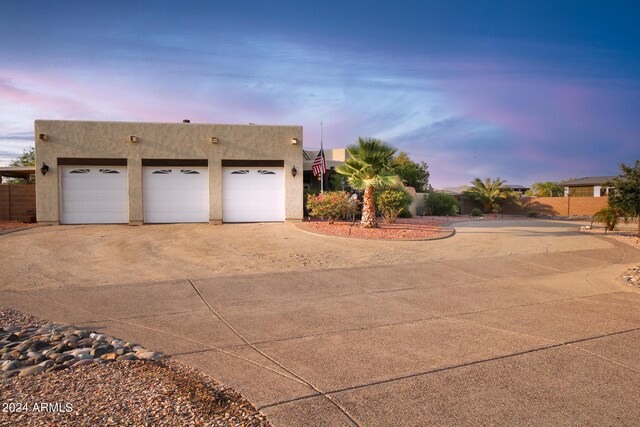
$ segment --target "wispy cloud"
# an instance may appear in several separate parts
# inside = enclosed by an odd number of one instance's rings
[[[305,128],[304,142],[307,147],[319,146],[319,121],[325,121],[325,144],[331,148],[355,143],[358,136],[380,137],[430,164],[435,186],[464,184],[478,175],[500,176],[514,183],[614,172],[618,162],[640,157],[640,128],[634,113],[640,110],[639,60],[607,46],[566,42],[565,26],[548,25],[555,37],[534,33],[519,37],[510,37],[518,29],[507,28],[506,35],[490,31],[494,16],[482,20],[456,12],[455,19],[440,19],[400,15],[392,8],[383,12],[372,5],[367,10],[372,23],[362,21],[353,29],[347,19],[326,32],[300,32],[305,26],[317,29],[316,23],[283,13],[290,21],[268,23],[256,18],[250,23],[235,5],[223,5],[213,19],[217,25],[203,25],[204,17],[186,13],[181,24],[172,25],[172,17],[161,11],[154,12],[155,19],[130,25],[137,17],[105,10],[104,23],[117,14],[122,19],[100,31],[83,24],[71,26],[74,16],[62,16],[49,42],[38,28],[20,38],[20,49],[11,45],[0,47],[0,54],[10,58],[0,69],[0,151],[17,154],[31,142],[34,118],[103,120],[176,121],[189,117],[193,122],[302,124]],[[257,4],[250,10],[258,16],[265,6]],[[62,13],[47,7],[45,13]],[[453,24],[457,32],[445,33]]]

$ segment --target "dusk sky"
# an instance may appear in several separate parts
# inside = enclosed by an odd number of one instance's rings
[[[317,148],[320,143],[320,121],[324,122],[325,147],[343,147],[356,142],[359,135],[381,138],[429,165],[433,187],[465,184],[476,177],[500,177],[513,184],[618,173],[618,164],[640,159],[640,2],[590,1],[367,1],[332,2],[267,1],[243,2],[181,1],[171,2],[3,1],[0,5],[0,165],[5,165],[33,143],[34,119],[150,121],[226,123],[289,124],[304,125],[304,147]]]

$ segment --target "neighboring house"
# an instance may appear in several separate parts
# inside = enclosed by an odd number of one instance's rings
[[[560,185],[564,187],[564,194],[566,198],[568,196],[573,197],[599,197],[608,195],[608,188],[604,186],[604,183],[617,177],[615,176],[596,176],[594,177],[588,177],[570,180],[561,182]]]
[[[439,190],[434,190],[434,191],[454,196],[460,196],[466,191],[470,189],[471,187],[467,185],[461,185],[463,186],[451,187],[445,187]]]
[[[324,176],[324,190],[330,189],[329,188],[328,184],[332,175],[337,173],[335,170],[337,166],[342,165],[349,156],[346,148],[337,148],[333,149],[324,149],[327,172]],[[320,175],[314,176],[312,172],[312,168],[313,162],[318,155],[320,150],[304,150],[303,157],[304,155],[304,176],[303,181],[304,189],[313,192],[320,192]],[[347,188],[346,179],[345,180],[345,188]]]
[[[519,194],[521,198],[522,197],[525,197],[527,191],[530,190],[530,187],[514,184],[512,185],[508,184],[504,186],[503,185],[502,189],[508,189]]]
[[[133,225],[148,223],[207,222],[213,223],[230,222],[297,221],[303,218],[303,155],[301,126],[230,125],[184,123],[151,123],[37,120],[35,124],[37,177],[36,184],[38,222],[51,224],[126,223]]]

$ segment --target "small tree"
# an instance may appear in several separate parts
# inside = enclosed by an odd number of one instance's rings
[[[348,193],[340,191],[334,192],[327,192],[317,195],[309,195],[307,201],[307,208],[311,217],[322,218],[329,218],[329,223],[333,223],[338,219],[346,215],[353,204],[354,203],[349,203],[349,197]]]
[[[9,166],[15,167],[30,166],[35,166],[35,147],[31,147],[24,150],[22,154],[15,159],[10,162]]]
[[[564,190],[562,186],[557,182],[546,181],[548,182],[537,182],[532,184],[531,189],[531,195],[538,197],[562,197],[564,194]]]
[[[623,163],[620,167],[622,173],[615,179],[605,184],[606,186],[610,187],[609,196],[609,206],[633,217],[638,217],[638,236],[640,239],[640,160],[636,160],[634,166],[628,166]]]
[[[428,166],[426,162],[416,162],[410,159],[409,155],[405,152],[400,152],[391,159],[391,168],[407,186],[413,187],[416,191],[422,193],[428,191],[430,174],[428,170]]]
[[[388,223],[395,223],[397,218],[411,203],[413,198],[406,190],[386,190],[377,195],[376,199],[377,207],[384,219]]]
[[[14,167],[35,166],[35,147],[31,147],[24,150],[22,154],[15,159],[10,162],[8,166]],[[9,178],[6,182],[16,184],[21,184],[26,183],[31,184],[35,183],[33,178],[26,179],[22,178]]]
[[[424,195],[425,214],[435,216],[443,216],[456,215],[460,209],[457,201],[453,196],[446,194],[435,192],[431,192]]]

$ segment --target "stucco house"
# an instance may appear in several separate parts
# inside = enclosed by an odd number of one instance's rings
[[[37,220],[49,224],[125,223],[133,225],[148,223],[207,222],[213,223],[232,222],[297,221],[303,219],[303,151],[301,126],[233,125],[225,124],[163,123],[36,120],[35,124]]]
[[[327,172],[323,177],[324,179],[324,188],[328,190],[331,176],[336,173],[336,167],[343,164],[349,155],[346,148],[336,148],[332,149],[324,149]],[[320,192],[320,175],[314,176],[312,170],[313,162],[321,150],[317,150],[304,150],[303,154],[304,160],[303,169],[304,167],[304,189],[313,192]],[[346,178],[344,181],[346,188]]]

